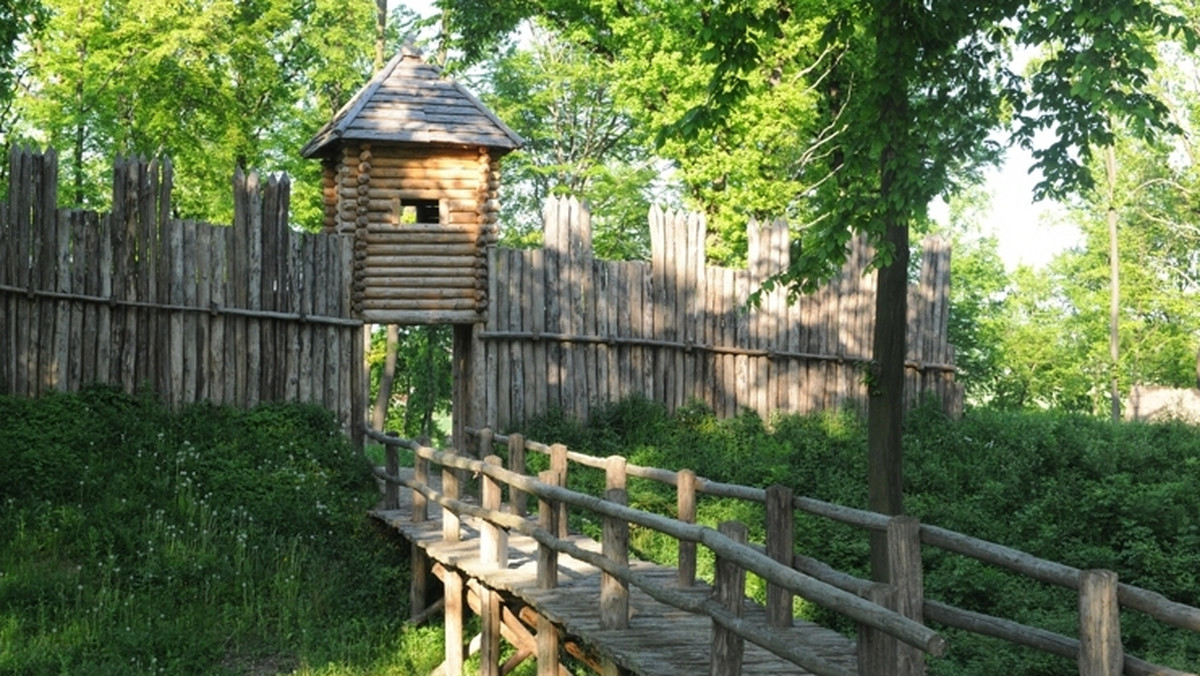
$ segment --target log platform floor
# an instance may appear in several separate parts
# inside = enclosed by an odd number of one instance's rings
[[[560,554],[557,588],[538,589],[536,572],[537,544],[531,537],[509,534],[509,563],[505,569],[489,569],[479,560],[479,521],[464,517],[461,542],[445,543],[442,537],[441,507],[429,504],[429,519],[421,524],[411,522],[411,490],[402,490],[399,510],[376,510],[371,515],[396,529],[442,568],[458,569],[470,580],[499,592],[508,608],[526,607],[551,620],[561,633],[560,642],[575,642],[590,654],[610,661],[633,675],[696,676],[708,674],[713,620],[660,603],[634,587],[630,587],[630,620],[627,630],[605,630],[600,628],[600,572],[592,566]],[[798,619],[789,631],[794,641],[806,646],[832,663],[856,670],[856,650],[854,641],[832,630]],[[746,641],[742,674],[753,675],[805,675],[810,673]],[[677,570],[639,561],[630,561],[631,568],[668,586],[677,588]],[[743,618],[765,625],[765,609],[748,599],[743,605]],[[577,545],[599,553],[601,544],[585,536],[573,534],[569,538]],[[710,585],[700,581],[683,592],[706,598],[712,592]],[[400,470],[410,477],[413,470]]]

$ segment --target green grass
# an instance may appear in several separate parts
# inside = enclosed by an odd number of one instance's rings
[[[172,411],[151,399],[95,387],[82,393],[29,400],[0,397],[0,674],[425,674],[442,660],[441,626],[410,627],[402,621],[408,602],[407,547],[364,515],[379,497],[366,460],[352,450],[329,413],[312,407],[268,405],[244,412],[203,405]],[[1072,565],[1114,569],[1121,579],[1200,606],[1200,432],[1182,424],[1112,424],[1083,416],[974,410],[957,422],[925,408],[909,416],[906,427],[906,505],[920,519]],[[799,493],[855,507],[865,507],[865,431],[853,415],[782,416],[766,423],[750,413],[722,422],[700,405],[671,414],[646,400],[633,399],[602,409],[587,426],[550,415],[523,430],[533,439],[561,442],[596,455],[624,454],[637,464],[692,469],[711,479],[761,486],[783,482]],[[1071,635],[1076,630],[1073,594],[926,548],[928,597]],[[1071,661],[948,630],[950,654],[931,663],[931,674],[1044,676],[1073,672]],[[1200,638],[1127,612],[1121,619],[1127,651],[1181,669],[1200,665]],[[862,532],[815,518],[799,518],[796,548],[846,571],[865,575],[868,545]],[[698,520],[709,525],[737,517],[761,537],[762,507],[702,496]],[[674,493],[659,484],[630,478],[630,503],[666,514],[674,511]],[[676,543],[635,528],[631,540],[642,557],[673,563]],[[604,483],[601,472],[572,469],[572,486],[595,493]],[[853,629],[819,608],[798,601],[797,611],[841,629]],[[598,530],[598,521],[573,514],[576,527]],[[752,580],[751,594],[762,598],[762,585]],[[711,568],[711,558],[701,558],[702,574]],[[535,472],[545,457],[530,455]]]
[[[407,608],[407,550],[365,516],[379,496],[364,460],[352,450],[329,413],[305,406],[263,406],[247,412],[202,405],[172,412],[149,397],[130,397],[107,388],[93,388],[77,395],[53,395],[40,400],[0,399],[0,674],[408,674],[425,673],[441,660],[440,627],[405,627],[400,608]]]

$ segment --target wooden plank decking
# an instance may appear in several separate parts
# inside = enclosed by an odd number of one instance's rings
[[[401,490],[400,509],[373,511],[373,516],[397,529],[405,538],[421,547],[432,560],[453,568],[508,597],[517,599],[551,620],[563,634],[634,674],[697,676],[709,673],[712,621],[706,616],[696,615],[662,604],[634,587],[630,589],[631,616],[627,630],[602,630],[599,623],[600,572],[592,566],[560,554],[557,588],[538,589],[536,571],[537,543],[531,538],[511,533],[509,537],[509,564],[504,570],[490,569],[481,562],[479,552],[479,523],[473,518],[463,518],[462,541],[448,544],[442,540],[441,508],[434,503],[429,506],[429,521],[415,524],[411,521],[411,490]],[[793,628],[787,631],[794,642],[804,645],[832,663],[856,670],[855,642],[834,631],[797,619]],[[742,674],[803,675],[810,673],[746,641]],[[631,561],[631,568],[670,587],[676,587],[676,570],[640,561]],[[765,611],[758,603],[744,602],[743,617],[765,625]],[[601,544],[582,535],[569,536],[577,546],[599,552]],[[709,585],[700,582],[682,592],[703,597],[712,594]],[[400,470],[409,479],[413,470]]]

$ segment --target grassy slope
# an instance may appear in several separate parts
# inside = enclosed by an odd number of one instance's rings
[[[375,529],[363,513],[378,498],[374,483],[328,413],[301,406],[265,406],[249,412],[200,405],[172,413],[154,401],[96,387],[79,395],[55,395],[37,401],[0,399],[0,674],[227,674],[292,672],[328,674],[421,674],[441,660],[438,629],[406,630],[396,609],[406,607],[407,561],[385,532]]]

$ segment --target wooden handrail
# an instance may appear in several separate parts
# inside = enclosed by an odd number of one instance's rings
[[[605,501],[601,498],[550,485],[505,469],[463,456],[446,453],[370,431],[367,435],[381,442],[408,448],[418,455],[443,466],[480,473],[534,495],[649,528],[676,538],[696,542],[765,579],[858,622],[887,633],[906,643],[934,656],[943,654],[946,647],[944,639],[934,631],[910,619],[778,563],[749,547],[738,545],[711,528],[680,522],[670,518]],[[376,469],[376,474],[386,481],[409,484],[398,477],[392,477]],[[503,525],[508,528],[510,519],[505,518]]]
[[[919,532],[921,543],[963,555],[1047,583],[1079,591],[1082,573],[1080,569],[1034,556],[1021,551],[935,526],[921,524]],[[922,605],[926,618],[940,623],[1067,657],[1079,656],[1079,640],[1019,623],[926,600]],[[1200,609],[1170,600],[1158,593],[1119,582],[1116,586],[1117,601],[1122,606],[1138,610],[1159,621],[1188,630],[1200,632]],[[887,529],[891,517],[805,497],[794,497],[792,506],[802,511],[866,530],[882,531]],[[794,555],[792,569],[819,583],[857,597],[868,593],[874,583],[846,574],[810,557]],[[723,483],[696,476],[695,491],[709,495],[766,503],[766,489]],[[1125,654],[1123,673],[1133,676],[1192,676],[1196,675],[1147,662]],[[625,474],[677,486],[679,473],[666,469],[626,464]],[[603,470],[607,460],[567,449],[563,455],[569,460],[584,466]],[[692,540],[685,534],[673,532],[631,519],[630,523],[638,523],[681,539],[709,545],[703,538]],[[524,448],[549,454],[551,446],[523,439]],[[549,498],[591,510],[593,504],[575,503],[558,495]],[[508,444],[508,436],[492,435],[492,442]],[[765,548],[752,544],[747,547],[764,556]],[[770,582],[778,584],[776,580],[748,566]],[[395,444],[395,439],[381,436],[376,439]],[[475,437],[480,431],[468,427],[467,433]],[[792,589],[797,593],[818,602],[804,592]],[[875,627],[889,633],[887,628]]]
[[[1080,569],[1045,559],[1008,547],[932,525],[920,524],[921,543],[965,556],[1047,583],[1078,591]],[[1200,633],[1200,609],[1173,601],[1156,592],[1124,583],[1118,583],[1118,597],[1121,605],[1142,612],[1155,619],[1179,628]],[[865,510],[842,506],[808,497],[796,496],[792,502],[797,509],[841,523],[869,530],[882,531],[886,529],[889,517]],[[766,489],[717,482],[697,476],[696,491],[710,495],[765,503]],[[626,469],[630,475],[675,486],[677,473],[669,470],[628,464]],[[568,450],[567,459],[589,467],[603,467],[603,459]],[[548,453],[549,446],[526,440],[526,448]],[[508,436],[494,435],[494,442],[507,444]],[[467,433],[475,436],[480,431],[469,427]]]

